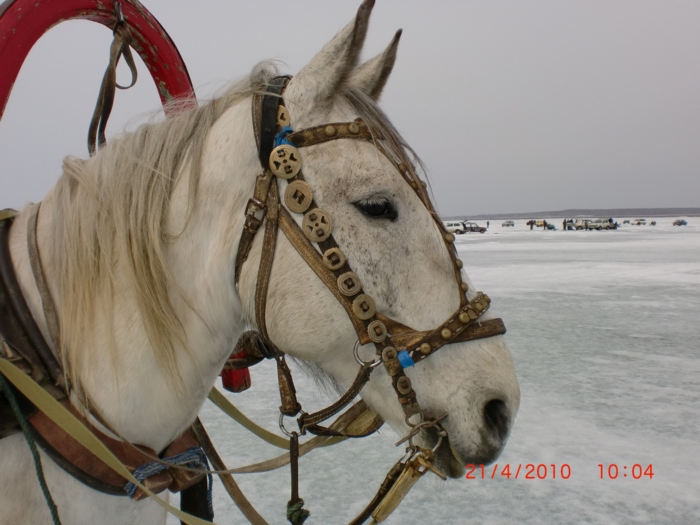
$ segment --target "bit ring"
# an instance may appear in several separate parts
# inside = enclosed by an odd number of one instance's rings
[[[371,362],[366,362],[361,359],[359,355],[359,348],[360,344],[359,340],[355,343],[353,352],[355,359],[361,366],[368,368],[374,368],[382,363],[381,356]]]

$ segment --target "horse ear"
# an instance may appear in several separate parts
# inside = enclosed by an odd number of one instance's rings
[[[357,65],[359,57],[367,32],[370,14],[375,2],[374,0],[364,0],[357,13],[355,19],[336,35],[331,41],[327,43],[315,57],[294,76],[286,91],[285,99],[299,105],[303,108],[330,100],[341,84],[346,81],[349,75]]]
[[[352,75],[349,80],[350,84],[358,88],[374,100],[378,100],[391,72],[394,66],[397,54],[397,50],[402,30],[398,30],[388,47],[380,54],[361,65]]]

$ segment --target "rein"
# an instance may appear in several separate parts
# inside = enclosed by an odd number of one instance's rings
[[[338,413],[354,399],[369,380],[375,367],[383,364],[390,377],[410,430],[397,444],[408,442],[406,456],[391,469],[374,500],[353,523],[363,523],[371,514],[379,523],[393,511],[420,475],[430,470],[444,478],[432,465],[434,453],[448,436],[441,423],[448,415],[429,417],[417,401],[417,396],[405,371],[446,345],[504,334],[506,330],[501,319],[479,320],[490,306],[490,297],[478,291],[470,301],[468,297],[469,287],[461,278],[462,262],[457,256],[453,235],[447,232],[433,207],[425,187],[412,166],[397,162],[382,144],[383,137],[372,130],[359,118],[353,122],[333,123],[293,131],[282,94],[291,77],[285,76],[272,79],[265,93],[256,93],[253,98],[253,124],[262,172],[257,176],[253,195],[247,203],[244,223],[235,264],[235,281],[237,288],[241,270],[249,255],[253,240],[265,222],[264,235],[255,291],[255,318],[260,335],[271,355],[277,362],[281,400],[280,428],[294,442],[306,432],[324,435],[328,430],[318,424]],[[333,218],[315,202],[311,187],[303,177],[301,148],[340,139],[359,140],[371,143],[393,164],[427,209],[440,230],[453,266],[460,306],[445,322],[430,331],[417,331],[377,311],[374,299],[365,292],[358,276],[352,271],[351,262],[333,238]],[[329,407],[311,414],[304,412],[297,400],[294,385],[282,351],[272,341],[267,331],[265,315],[269,279],[273,263],[278,229],[280,229],[297,251],[345,309],[357,335],[354,353],[360,369],[354,382],[344,395]],[[431,428],[438,435],[437,444],[429,451],[414,444],[413,439],[418,433]],[[292,455],[292,497],[287,508],[300,511],[296,474],[296,458]],[[362,361],[358,354],[359,345],[375,345],[376,359],[370,362]],[[284,416],[297,417],[298,431],[288,431],[283,424]],[[302,523],[308,514],[289,518],[292,523]],[[283,179],[287,184],[281,201],[279,184]],[[292,214],[303,215],[302,226],[298,225]]]

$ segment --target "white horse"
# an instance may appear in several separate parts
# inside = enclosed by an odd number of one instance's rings
[[[38,225],[38,244],[49,288],[57,304],[62,340],[61,355],[73,382],[86,393],[109,425],[127,439],[159,451],[192,424],[242,330],[254,323],[254,291],[263,235],[256,238],[236,289],[233,270],[247,203],[260,170],[251,118],[251,97],[275,75],[270,66],[261,66],[250,76],[213,101],[115,139],[90,160],[65,159],[63,176],[42,202]],[[339,140],[304,149],[304,173],[317,201],[332,215],[336,225],[333,233],[380,312],[416,329],[427,330],[439,325],[459,307],[453,265],[434,219],[394,166],[368,142]],[[450,444],[438,450],[437,467],[452,477],[460,476],[466,464],[492,462],[501,452],[519,405],[519,389],[509,351],[502,336],[451,345],[406,372],[426,412],[449,415],[443,422]],[[343,386],[351,384],[359,368],[352,353],[357,336],[343,308],[283,235],[279,238],[270,280],[266,319],[270,337],[283,352],[305,362]],[[284,96],[294,129],[360,118],[396,133],[375,105],[395,61],[399,33],[384,53],[358,67],[372,2],[365,2],[355,20],[334,37],[289,83]],[[43,461],[47,482],[64,524],[164,524],[166,511],[149,499],[142,501],[95,492],[71,477],[44,455]],[[16,434],[0,441],[0,525],[51,524],[23,435]],[[19,281],[35,320],[50,339],[27,251],[28,209],[15,218],[9,244]],[[408,429],[387,373],[380,366],[362,392],[364,401],[402,434]],[[368,361],[374,353],[368,344],[359,351]]]

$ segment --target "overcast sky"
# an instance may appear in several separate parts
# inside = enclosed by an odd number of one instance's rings
[[[383,49],[397,29],[404,28],[397,63],[382,98],[382,107],[429,168],[439,211],[445,216],[587,208],[657,207],[700,207],[700,0],[376,0],[363,58],[370,58]],[[86,156],[85,136],[111,42],[111,31],[92,22],[72,21],[55,27],[37,43],[20,73],[0,127],[0,207],[20,207],[29,200],[38,201],[58,179],[63,155]],[[214,1],[210,0],[144,0],[144,5],[159,19],[181,51],[200,99],[207,98],[229,80],[245,75],[262,59],[281,59],[286,73],[295,73],[341,28],[352,19],[361,1],[317,0]],[[107,135],[135,126],[160,103],[150,77],[139,61],[141,77],[135,89],[119,92]],[[128,80],[127,70],[122,70],[122,84]]]

